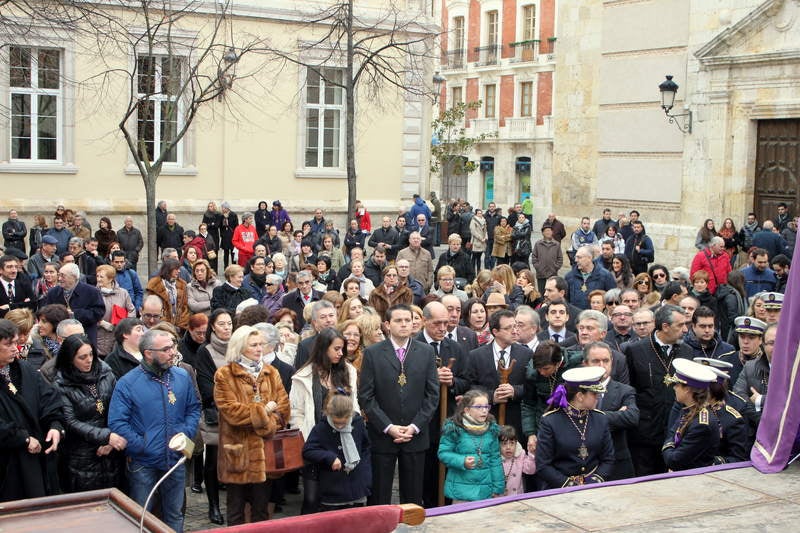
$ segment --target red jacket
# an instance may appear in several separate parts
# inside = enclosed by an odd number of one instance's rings
[[[714,294],[718,285],[727,283],[727,276],[732,270],[730,262],[730,257],[727,253],[723,253],[717,256],[713,255],[710,250],[706,249],[701,251],[696,254],[691,264],[690,275],[692,275],[699,270],[703,270],[707,272],[709,276],[708,289],[709,293]]]
[[[240,224],[235,229],[232,239],[232,243],[235,248],[240,251],[252,254],[255,242],[257,238],[256,227],[253,225],[245,226],[244,224]]]

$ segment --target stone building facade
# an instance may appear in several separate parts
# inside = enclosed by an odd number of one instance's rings
[[[800,164],[800,5],[797,0],[721,0],[707,3],[687,0],[565,0],[559,3],[558,32],[559,53],[556,65],[552,183],[545,187],[552,204],[540,206],[539,218],[552,209],[574,224],[584,214],[596,219],[605,206],[617,211],[639,210],[656,247],[656,259],[674,265],[687,262],[693,253],[694,237],[706,217],[718,223],[730,216],[739,227],[749,211],[755,211],[761,220],[774,217],[777,202],[786,201],[794,215],[799,212],[797,180]],[[658,86],[669,73],[680,86],[672,114],[692,113],[691,132],[684,133],[668,122],[661,107]],[[686,116],[675,119],[683,127]]]

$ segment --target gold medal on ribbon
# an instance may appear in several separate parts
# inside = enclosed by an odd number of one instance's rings
[[[96,402],[96,409],[99,414],[103,414],[104,410],[104,404],[102,400],[101,399],[97,399]]]
[[[401,387],[406,385],[407,381],[406,376],[404,372],[401,372],[398,378],[398,383]]]
[[[172,390],[168,391],[168,399],[169,403],[173,405],[176,403],[177,399]]]
[[[12,394],[16,395],[18,391],[14,384],[12,384],[14,383],[9,381],[8,386],[9,390]]]

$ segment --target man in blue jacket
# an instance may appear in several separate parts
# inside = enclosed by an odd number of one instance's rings
[[[167,443],[179,432],[191,438],[197,431],[201,409],[191,378],[186,371],[173,365],[173,359],[177,351],[176,344],[171,334],[165,331],[150,329],[141,339],[139,349],[143,357],[140,366],[124,375],[118,382],[111,400],[108,422],[111,430],[127,440],[126,455],[131,498],[141,505],[145,504],[148,495],[158,481],[180,458],[180,453],[171,451]],[[159,490],[164,523],[179,533],[183,531],[183,515],[181,511],[184,499],[185,466],[181,465],[164,481]]]
[[[602,290],[606,291],[616,288],[616,283],[613,275],[602,267],[596,265],[593,261],[591,247],[585,246],[577,250],[575,256],[576,265],[565,277],[568,286],[567,295],[569,302],[580,309],[589,309],[588,294],[594,290]]]

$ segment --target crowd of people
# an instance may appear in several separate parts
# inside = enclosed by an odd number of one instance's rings
[[[483,210],[455,200],[443,208],[433,194],[431,207],[420,197],[395,218],[384,216],[373,230],[370,214],[360,201],[342,235],[320,209],[297,229],[280,201],[260,202],[255,212],[234,213],[227,202],[210,202],[195,230],[184,230],[162,200],[156,210],[159,270],[140,277],[143,237],[129,216],[116,232],[109,217],[101,217],[94,237],[86,215],[58,206],[51,222],[38,215],[30,232],[13,209],[2,227],[5,248],[0,263],[0,501],[118,486],[142,505],[155,484],[181,457],[167,445],[178,434],[196,444],[188,467],[176,470],[159,489],[157,512],[171,528],[182,531],[187,489],[207,496],[210,522],[234,524],[268,519],[302,480],[302,513],[390,503],[397,466],[400,502],[432,506],[550,488],[593,483],[747,459],[767,396],[770,365],[797,229],[784,204],[774,219],[760,224],[751,212],[738,232],[730,218],[718,229],[707,219],[696,236],[697,252],[689,266],[655,263],[655,248],[636,209],[613,220],[607,208],[595,222],[585,216],[568,240],[565,226],[552,213],[541,225],[541,238],[533,240],[531,206],[517,203],[504,213],[492,202]],[[305,441],[299,472],[276,474],[265,443],[285,428],[297,428]],[[446,235],[447,249],[436,255],[439,235]],[[224,488],[227,517],[222,516],[219,497]],[[447,472],[440,487],[439,466]]]

